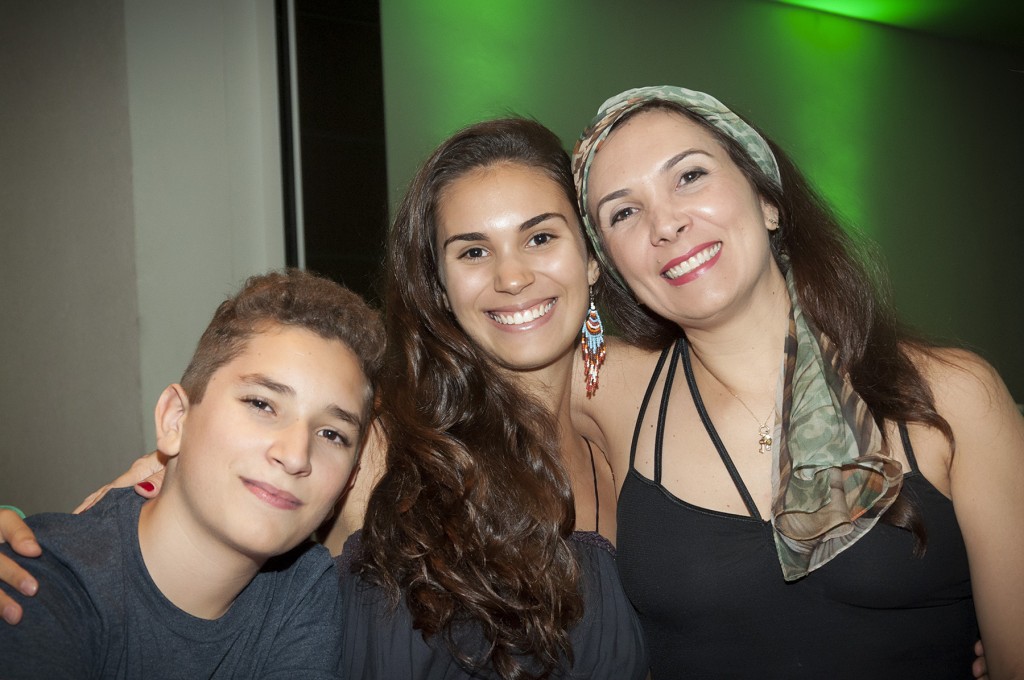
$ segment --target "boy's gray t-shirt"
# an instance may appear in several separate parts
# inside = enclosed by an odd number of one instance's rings
[[[25,609],[21,624],[0,628],[0,677],[5,680],[83,678],[126,679],[187,678],[287,678],[324,679],[340,677],[341,605],[338,572],[325,548],[308,543],[269,562],[221,618],[212,621],[194,617],[177,608],[158,591],[143,563],[138,540],[139,513],[144,500],[129,489],[112,490],[98,505],[82,515],[44,514],[28,518],[43,550],[42,558],[22,559],[0,543],[0,552],[13,557],[37,577],[41,587],[36,597],[15,596]]]

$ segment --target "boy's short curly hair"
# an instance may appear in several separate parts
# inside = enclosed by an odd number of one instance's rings
[[[275,325],[303,328],[325,339],[342,341],[356,355],[368,384],[365,406],[370,407],[383,362],[384,348],[384,333],[379,313],[355,293],[329,279],[297,269],[291,268],[250,277],[239,292],[219,305],[210,323],[202,334],[191,360],[181,379],[181,384],[192,403],[200,403],[211,376],[219,369],[243,352],[249,338]]]

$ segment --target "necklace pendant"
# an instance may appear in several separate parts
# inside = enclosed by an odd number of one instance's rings
[[[769,429],[766,425],[759,428],[759,453],[764,454],[773,452],[772,451],[773,438]]]

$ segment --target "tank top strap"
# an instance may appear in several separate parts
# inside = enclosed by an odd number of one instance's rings
[[[902,421],[898,423],[898,427],[902,444],[910,466],[911,470],[918,470],[918,465],[913,450],[909,436],[909,433],[905,422]]]
[[[685,349],[687,343],[681,338],[674,346],[663,387],[656,428],[654,459],[654,482],[661,486],[662,474],[663,448],[664,435],[667,421],[667,414],[672,386],[675,381],[675,373],[679,363],[680,351]]]
[[[635,458],[640,433],[653,392],[670,354],[672,358],[664,382],[656,427],[653,480],[657,484],[661,486],[664,431],[666,426],[668,406],[677,366],[682,363],[687,383],[694,405],[705,428],[736,487],[751,517],[762,520],[756,505],[711,421],[698,389],[692,367],[687,340],[682,336],[672,346],[663,350],[655,367],[637,417],[630,452],[630,469],[635,468]]]
[[[631,470],[634,468],[637,445],[639,437],[645,417],[647,408],[658,380],[663,369],[665,363],[670,353],[674,353],[674,346],[664,348],[654,369],[637,417],[633,436],[631,444],[629,465]],[[657,456],[661,451],[656,451]]]
[[[594,455],[591,443],[584,437],[584,442],[586,443],[590,456],[592,471],[594,488],[595,506],[595,533],[600,533],[600,528],[599,524],[600,518],[600,501],[599,488]]]
[[[692,368],[688,344],[684,341],[680,351],[688,387],[699,416],[710,438],[744,502],[751,517],[762,520],[761,516],[753,499],[718,434],[712,422],[701,397]]]

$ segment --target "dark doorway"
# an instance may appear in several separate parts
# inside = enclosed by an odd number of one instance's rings
[[[284,177],[287,263],[326,275],[371,299],[377,300],[375,286],[382,257],[387,214],[387,183],[379,0],[277,0],[278,42]]]

